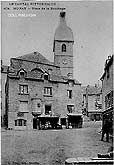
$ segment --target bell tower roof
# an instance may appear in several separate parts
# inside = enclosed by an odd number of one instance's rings
[[[71,28],[68,27],[66,23],[65,17],[66,13],[64,12],[60,12],[60,21],[59,25],[56,30],[55,32],[54,41],[56,40],[63,41],[69,41],[74,42],[73,33],[71,29]]]

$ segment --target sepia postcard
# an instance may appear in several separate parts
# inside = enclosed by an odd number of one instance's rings
[[[51,165],[92,164],[113,164],[113,75],[113,3],[111,0],[103,1],[36,1],[25,0],[27,1],[1,1],[1,165]]]

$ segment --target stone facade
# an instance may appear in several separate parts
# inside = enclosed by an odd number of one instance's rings
[[[56,33],[54,40],[54,63],[50,62],[43,56],[40,53],[36,52],[15,58],[11,58],[9,67],[8,72],[6,86],[6,101],[7,109],[6,107],[7,125],[8,128],[17,129],[33,129],[35,124],[35,115],[42,117],[52,117],[67,118],[67,114],[71,113],[72,114],[80,115],[82,110],[81,84],[77,80],[73,79],[73,38],[71,42],[70,32],[72,36],[72,31],[69,31],[65,25],[66,31],[65,36],[68,32],[67,40],[64,40],[65,48],[62,49],[63,38],[58,41],[56,40],[59,34]],[[67,61],[63,62],[63,56]],[[61,21],[61,13],[60,15],[60,23]],[[59,58],[57,57],[59,53]],[[70,69],[70,74],[68,74]],[[65,67],[62,66],[65,65]]]
[[[88,86],[85,87],[85,86],[82,87],[83,99],[83,114],[88,116],[90,119],[91,120],[101,120],[102,118],[102,96],[101,87],[96,86],[98,85],[92,86],[88,85]]]
[[[1,125],[4,126],[5,122],[4,124],[5,114],[5,107],[6,109],[5,102],[5,87],[7,76],[7,72],[8,66],[2,65],[1,63]]]
[[[104,122],[107,118],[111,124],[110,131],[112,134],[113,120],[113,83],[114,79],[113,74],[113,57],[114,55],[110,56],[108,56],[108,58],[105,63],[104,73],[103,74],[101,78],[102,84],[102,99],[103,115],[103,125],[104,123]]]

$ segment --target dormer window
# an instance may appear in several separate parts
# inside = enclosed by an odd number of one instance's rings
[[[48,80],[48,74],[46,72],[44,75],[44,79],[47,80]]]
[[[50,67],[48,70],[49,74],[53,73],[52,72],[52,69]]]
[[[18,74],[20,78],[24,78],[26,74],[26,71],[22,69],[18,72]]]
[[[66,52],[66,45],[64,44],[62,44],[62,52]]]
[[[24,71],[20,71],[20,77],[24,77]]]
[[[44,79],[47,80],[48,80],[48,75],[44,75]]]

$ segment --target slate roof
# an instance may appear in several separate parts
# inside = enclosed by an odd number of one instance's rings
[[[50,80],[52,81],[63,82],[74,81],[75,84],[80,84],[80,82],[78,80],[74,79],[67,79],[69,78],[61,75],[56,75],[50,74]]]
[[[44,57],[43,55],[38,52],[35,52],[21,56],[15,58],[18,59],[25,60],[29,61],[42,63],[52,65],[54,65],[54,63],[49,61],[49,60]]]
[[[86,88],[88,92],[88,95],[100,94],[101,93],[101,89],[103,88],[99,87],[92,86],[88,85],[90,86],[82,86],[82,93],[85,94],[86,94]]]
[[[16,59],[29,61],[33,62],[37,62],[43,64],[47,64],[52,65],[56,67],[60,67],[59,66],[55,66],[54,63],[53,63],[48,60],[42,55],[38,52],[35,52],[21,56],[14,58]],[[66,83],[70,80],[75,82],[73,83],[76,84],[80,84],[79,81],[78,81],[75,79],[68,79],[68,77],[62,76],[59,72],[59,76],[56,72],[56,74],[51,73],[53,74],[49,74],[49,81],[61,82]],[[26,78],[31,79],[43,80],[44,79],[43,76],[40,75],[31,71],[26,71]],[[21,69],[15,68],[15,69],[11,67],[9,67],[9,77],[15,78],[19,78],[18,71]],[[43,71],[48,73],[48,71],[46,70]],[[42,74],[44,74],[43,72]]]
[[[88,94],[96,94],[101,93],[101,87],[89,86],[88,89]]]
[[[74,41],[73,37],[73,33],[71,29],[72,28],[70,28],[66,25],[67,26],[59,25],[55,32],[54,40],[68,41],[72,41],[73,42]]]
[[[49,74],[49,81],[60,82],[64,83],[68,83],[68,81],[71,80],[66,77],[61,75],[59,75]],[[44,80],[43,76],[43,72],[41,75],[34,73],[31,71],[27,71],[26,74],[25,78],[30,79],[31,79],[42,80],[40,81]],[[19,78],[18,71],[20,70],[16,69],[10,68],[9,73],[10,74],[8,74],[10,78]],[[75,80],[77,79],[73,79],[70,81],[74,81],[75,84],[80,84],[79,81]]]
[[[63,76],[59,75],[60,76],[51,74],[50,76],[50,80],[53,81],[66,82],[67,82],[64,78]]]
[[[26,77],[36,79],[42,79],[41,75],[35,73],[30,71],[29,72],[28,70],[27,75]]]
[[[55,32],[54,40],[69,41],[70,41],[74,42],[73,33],[70,27],[67,26],[65,19],[65,12],[61,12],[60,14],[60,23]],[[62,17],[61,15],[62,13],[63,15]]]

